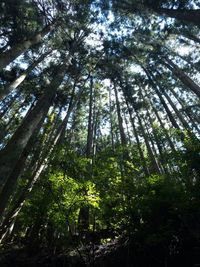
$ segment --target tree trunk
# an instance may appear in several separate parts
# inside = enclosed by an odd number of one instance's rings
[[[126,135],[125,134],[123,126],[123,120],[121,114],[121,110],[119,100],[118,94],[115,82],[114,84],[114,88],[116,103],[117,112],[118,118],[118,122],[120,134],[121,140],[121,144],[125,146],[127,145]]]
[[[171,70],[174,75],[180,79],[183,83],[184,84],[193,92],[200,98],[200,87],[190,78],[175,64],[169,59],[166,59],[165,57],[165,61],[164,63],[167,67],[170,71]]]
[[[20,94],[18,93],[16,94],[10,98],[9,102],[8,102],[4,104],[0,114],[0,120],[1,120],[11,107],[15,101],[16,101]]]
[[[10,198],[15,190],[15,187],[17,183],[17,181],[23,169],[27,158],[30,153],[31,149],[33,146],[36,140],[36,136],[37,136],[43,122],[44,118],[43,118],[38,125],[33,134],[29,140],[21,155],[14,168],[11,174],[8,178],[0,193],[0,215],[3,215],[6,208],[7,208]]]
[[[195,138],[195,136],[191,131],[190,127],[187,122],[176,107],[176,106],[171,99],[167,93],[166,93],[164,88],[163,88],[159,85],[160,88],[162,93],[165,97],[173,109],[177,116],[180,121],[185,129],[186,129],[189,135],[193,138]],[[156,83],[158,84],[157,80]]]
[[[147,75],[147,76],[152,87],[154,89],[160,100],[160,101],[165,109],[168,116],[170,120],[173,127],[179,130],[180,130],[180,128],[173,116],[166,103],[162,95],[151,77],[150,72],[143,67],[144,70]]]
[[[75,100],[74,98],[75,88],[75,84],[74,87],[74,91],[73,89],[72,93],[68,108],[65,118],[63,120],[61,125],[58,130],[56,140],[57,138],[57,144],[61,143],[62,142],[65,135],[65,130],[67,126],[69,118],[72,112],[79,101],[81,96],[83,92],[83,88],[80,90]]]
[[[178,102],[181,106],[181,108],[182,106],[181,111],[183,111],[188,118],[192,126],[192,128],[194,128],[200,135],[200,128],[199,130],[198,126],[193,118],[190,113],[189,111],[188,113],[187,107],[185,102],[181,99],[180,98],[177,93],[173,89],[169,87],[168,90],[169,88],[170,92]]]
[[[86,155],[88,157],[90,157],[92,152],[93,140],[93,132],[94,128],[93,121],[93,79],[91,76],[90,83],[90,95],[89,108],[88,125],[87,138]]]
[[[94,102],[94,92],[93,81],[93,77],[90,77],[90,87],[89,110],[88,121],[87,138],[86,151],[85,153],[87,158],[89,158],[94,155],[93,154],[94,128],[94,110],[93,106]],[[89,226],[90,210],[89,206],[83,204],[80,208],[79,214],[78,217],[78,228],[79,232],[82,236],[89,230]],[[92,176],[93,160],[92,158],[90,162],[88,162],[88,167],[87,165],[88,173],[88,177],[83,178],[87,179]],[[87,193],[87,188],[83,188],[83,195],[87,197],[88,191]]]
[[[153,172],[161,173],[160,172],[160,170],[154,155],[151,147],[149,143],[149,141],[146,133],[145,132],[141,119],[137,111],[134,112],[136,112],[136,116],[138,120],[139,126],[147,148],[148,154],[150,158],[150,160],[152,164],[151,168]]]
[[[27,196],[31,192],[34,185],[36,183],[42,172],[45,168],[46,166],[47,165],[43,164],[41,166],[37,168],[30,178],[28,183],[23,190],[20,195],[18,199],[13,202],[15,202],[14,205],[10,211],[6,215],[2,225],[0,227],[0,244],[7,235],[8,228],[9,229],[12,225],[14,226],[16,219],[24,204]]]
[[[34,165],[32,175],[29,179],[28,183],[27,184],[18,198],[18,201],[14,200],[14,204],[13,207],[6,216],[5,220],[3,221],[3,225],[1,226],[0,239],[3,238],[6,232],[9,228],[11,224],[13,224],[16,217],[20,211],[23,206],[23,205],[28,194],[31,192],[34,185],[37,181],[39,178],[41,174],[45,169],[47,165],[49,156],[51,155],[54,149],[59,142],[62,135],[65,130],[70,115],[76,103],[77,102],[74,102],[69,105],[67,113],[62,123],[59,128],[58,128],[54,137],[52,136],[51,140],[49,140],[49,145],[45,145],[43,152],[40,156],[40,158]],[[34,142],[30,142],[30,146],[26,148],[27,152],[29,152],[29,148],[32,144]],[[0,198],[0,207],[2,210],[2,202]],[[8,198],[8,194],[9,192],[3,196]],[[78,96],[79,97],[80,97],[80,93],[82,93],[82,89]],[[16,173],[16,169],[15,167],[14,173]],[[73,98],[73,93],[71,98],[72,100]],[[13,180],[13,178],[11,175],[11,179]]]
[[[110,125],[110,129],[111,141],[113,152],[114,150],[114,141],[113,126],[113,122],[112,107],[111,93],[111,89],[109,86],[109,113]]]
[[[183,32],[183,36],[199,44],[200,44],[200,38],[196,36],[193,34],[191,33],[193,32],[188,32],[190,31],[186,32]]]
[[[150,175],[146,162],[141,146],[137,130],[135,126],[134,118],[133,118],[129,103],[128,102],[127,100],[126,102],[128,109],[129,114],[132,127],[133,127],[133,133],[135,137],[137,146],[139,153],[141,161],[141,165],[142,164],[145,175],[148,176]]]
[[[129,127],[129,121],[127,119],[127,114],[125,110],[122,110],[124,119],[124,121],[126,128],[125,127],[126,131],[126,136],[127,144],[131,144],[132,142],[131,141],[131,137]]]
[[[151,101],[151,105],[154,112],[161,126],[161,127],[165,134],[169,145],[172,150],[172,151],[176,152],[175,146],[174,146],[173,142],[172,142],[167,130],[164,125],[157,111],[152,102]]]
[[[4,90],[0,91],[0,100],[6,95],[7,95],[12,91],[16,89],[26,78],[29,73],[41,62],[42,62],[47,55],[50,54],[51,51],[48,51],[42,55],[33,63],[18,77],[12,82],[4,87]]]
[[[65,73],[65,66],[63,65],[57,69],[53,76],[55,76],[54,80],[48,85],[44,93],[38,101],[37,103],[30,113],[24,119],[22,123],[16,131],[4,149],[0,153],[0,163],[1,167],[0,174],[1,179],[0,182],[0,187],[4,184],[13,170],[25,147],[33,133],[37,127],[39,123],[46,115],[56,93],[56,89],[58,88],[62,81]]]
[[[166,172],[164,167],[163,164],[163,156],[162,149],[155,133],[154,134],[153,124],[151,123],[151,119],[149,115],[148,114],[148,118],[150,121],[150,126],[152,129],[152,133],[150,133],[149,128],[148,124],[147,126],[147,121],[144,117],[143,119],[144,123],[145,131],[147,133],[147,137],[151,145],[152,151],[155,156],[154,155],[159,171],[159,173],[163,173]],[[154,143],[153,136],[155,140],[155,142]],[[156,145],[158,149],[158,151],[157,152]],[[159,155],[158,153],[159,151]]]
[[[200,9],[192,10],[179,10],[175,9],[159,8],[153,8],[154,11],[161,15],[165,15],[169,17],[174,18],[178,20],[183,21],[187,23],[190,22],[200,27]]]
[[[14,105],[14,106],[11,111],[12,111],[12,113],[10,117],[9,115],[9,119],[7,123],[6,123],[4,128],[5,130],[4,132],[0,133],[0,140],[3,141],[3,140],[8,133],[11,134],[12,134],[12,127],[15,123],[15,116],[12,115],[15,114],[20,114],[21,109],[24,107],[25,107],[25,105],[29,97],[29,95],[23,100],[24,101],[20,103],[20,101],[15,104],[17,105]],[[35,100],[34,100],[31,105],[31,106],[28,111],[29,113],[32,108],[35,102]]]
[[[0,70],[2,70],[4,68],[19,56],[25,52],[34,45],[35,45],[41,42],[44,36],[50,32],[54,27],[55,26],[55,22],[51,24],[46,26],[44,29],[36,34],[31,38],[15,45],[0,55]]]
[[[166,53],[171,55],[175,57],[177,57],[188,63],[192,68],[198,70],[196,71],[200,71],[200,67],[196,64],[198,63],[192,63],[191,60],[189,60],[186,56],[182,56],[182,55],[165,46],[161,46],[166,50]]]
[[[155,130],[153,123],[154,123],[154,119],[152,118],[152,114],[153,113],[149,112],[148,105],[146,110],[147,114],[147,118],[150,123],[150,124],[152,131],[153,136],[155,140],[155,142],[159,152],[159,159],[161,164],[160,164],[165,173],[167,173],[167,171],[165,167],[164,156],[163,152],[163,148],[159,139],[159,136],[158,136],[156,131]],[[145,100],[144,96],[141,91],[142,99],[145,103]],[[148,128],[147,129],[148,131]]]

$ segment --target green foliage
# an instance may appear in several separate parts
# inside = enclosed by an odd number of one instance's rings
[[[38,122],[37,127],[32,123],[27,131],[32,131],[31,137],[35,138],[31,149],[25,146],[8,180],[13,182],[15,169],[19,172],[16,183],[3,215],[2,226],[4,221],[8,223],[6,235],[12,242],[44,248],[53,254],[68,249],[75,249],[83,245],[87,247],[94,243],[99,244],[124,236],[133,245],[135,254],[153,251],[153,255],[161,253],[164,259],[183,250],[188,242],[194,245],[199,245],[200,186],[200,150],[198,121],[199,103],[195,92],[177,77],[178,72],[188,80],[191,76],[195,83],[199,56],[194,50],[194,44],[188,41],[185,56],[177,51],[177,47],[183,47],[180,38],[180,32],[186,39],[189,32],[198,39],[198,29],[190,27],[181,22],[164,19],[159,12],[152,12],[161,8],[186,10],[191,7],[190,1],[122,1],[84,1],[19,1],[13,5],[12,1],[2,1],[0,15],[2,19],[0,23],[1,34],[5,35],[0,49],[4,52],[11,46],[33,35],[56,17],[58,19],[55,29],[44,37],[43,42],[30,49],[9,67],[1,72],[1,89],[7,86],[48,49],[52,48],[52,54],[46,58],[29,73],[26,80],[7,96],[0,105],[2,117],[0,124],[0,146],[7,149],[1,151],[6,154],[10,143],[17,139],[20,145],[28,140],[21,140],[17,130],[23,128],[23,123],[38,103],[45,106],[46,102],[41,102],[37,100],[47,99],[48,86],[55,78],[55,71],[63,63],[67,71],[59,88],[55,88],[55,96],[50,104],[48,114]],[[177,64],[176,70],[167,67],[166,58]],[[9,213],[19,200],[18,205],[11,215]],[[114,87],[118,93],[119,109],[118,107]],[[113,21],[105,21],[104,14]],[[27,185],[35,182],[33,189]],[[122,141],[122,129],[126,137]],[[91,152],[86,152],[89,145]],[[68,121],[64,120],[68,114]],[[13,232],[11,225],[15,225]],[[40,167],[44,167],[40,173]]]

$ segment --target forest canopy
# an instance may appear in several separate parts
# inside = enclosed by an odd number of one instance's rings
[[[198,0],[62,0],[0,0],[0,226],[0,266],[89,266],[93,267],[122,266],[144,267],[149,266],[198,266],[200,262],[200,69],[200,4]]]

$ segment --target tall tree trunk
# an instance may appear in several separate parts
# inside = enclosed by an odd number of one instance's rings
[[[152,131],[153,136],[155,140],[155,142],[159,152],[159,159],[161,164],[160,165],[162,169],[163,169],[166,174],[167,172],[165,165],[164,159],[163,148],[159,139],[159,135],[158,137],[156,130],[155,132],[154,123],[154,119],[152,118],[152,114],[153,113],[149,112],[149,108],[148,105],[146,110],[147,114],[147,118],[150,123],[150,124]],[[145,103],[145,99],[144,96],[142,92],[142,89],[141,92],[142,99]],[[148,128],[147,129],[148,131]]]
[[[73,102],[71,101],[70,102],[67,113],[61,124],[58,128],[56,132],[55,136],[51,136],[51,139],[49,140],[49,144],[45,144],[45,146],[42,151],[41,155],[39,156],[39,160],[37,160],[32,168],[33,169],[31,177],[29,177],[29,180],[27,184],[21,193],[17,200],[17,202],[14,198],[14,203],[12,208],[6,216],[1,227],[0,235],[0,239],[4,237],[7,231],[11,225],[15,223],[15,219],[18,214],[23,206],[24,203],[28,194],[31,192],[34,185],[37,181],[39,178],[41,174],[46,168],[48,164],[48,160],[53,151],[56,146],[60,141],[61,138],[64,134],[65,129],[70,115],[77,102],[77,101],[80,96],[82,92],[82,90],[81,90],[76,101]],[[6,197],[8,201],[8,190],[6,195],[5,193],[4,195],[4,199]],[[30,146],[26,149],[28,153]],[[2,210],[2,205],[0,204],[0,210],[1,208]],[[73,97],[73,92],[72,95],[71,99],[72,101]],[[16,169],[15,167],[14,173],[16,173]],[[0,203],[1,203],[2,203],[1,198],[0,199]],[[32,145],[33,141],[29,144]],[[13,180],[13,177],[10,178]],[[9,190],[9,188],[6,189]]]
[[[166,136],[166,138],[170,147],[171,148],[173,152],[177,152],[176,151],[175,147],[168,133],[167,129],[166,129],[164,124],[161,119],[158,113],[156,108],[155,108],[153,103],[151,101],[151,106],[153,110],[153,111],[155,114],[160,124],[162,129],[164,132]]]
[[[166,93],[164,88],[160,87],[163,95],[164,95],[168,102],[170,104],[178,118],[182,124],[183,126],[186,130],[190,130],[190,128],[188,124],[179,111],[176,106],[171,99],[167,93]]]
[[[59,130],[60,133],[57,133],[57,142],[56,140],[57,144],[58,144],[62,142],[65,135],[65,131],[68,123],[69,118],[76,105],[77,105],[80,99],[83,92],[83,88],[80,90],[76,98],[77,99],[74,99],[75,85],[74,87],[74,91],[73,89],[72,93],[68,108],[66,115],[64,118],[60,127]]]
[[[153,89],[154,89],[160,100],[160,101],[165,109],[166,112],[173,127],[179,130],[180,130],[180,128],[172,114],[168,107],[168,106],[165,101],[162,95],[157,87],[157,86],[153,80],[151,76],[152,75],[151,72],[142,66],[142,67],[144,70],[146,74]]]
[[[23,109],[26,105],[28,100],[29,100],[30,96],[28,94],[25,99],[21,102],[20,103],[20,98],[14,106],[11,111],[12,113],[13,114],[9,115],[9,119],[6,124],[5,122],[5,128],[4,126],[5,131],[1,133],[0,134],[0,140],[4,141],[3,140],[3,139],[8,133],[11,134],[12,134],[12,127],[15,123],[15,119],[16,117],[12,115],[15,114],[20,114],[22,107]],[[28,112],[29,112],[30,112],[36,101],[34,101],[36,100],[32,101],[31,105]],[[25,115],[27,116],[28,113]]]
[[[5,219],[4,219],[2,224],[0,227],[0,243],[2,242],[7,235],[10,228],[12,226],[14,227],[15,222],[17,217],[23,206],[25,202],[26,198],[30,192],[31,192],[34,185],[36,183],[42,172],[45,169],[46,165],[44,164],[42,164],[35,170],[29,179],[28,183],[27,184],[21,193],[17,200],[14,201],[14,205],[10,211],[6,214]]]
[[[131,124],[133,128],[133,133],[135,137],[137,146],[141,161],[141,165],[142,164],[145,175],[148,176],[150,175],[150,173],[148,169],[144,155],[140,142],[139,137],[135,124],[134,118],[133,118],[131,110],[130,105],[127,100],[126,102],[130,118]]]
[[[134,102],[132,98],[131,94],[128,89],[127,91],[125,88],[125,86],[123,86],[122,80],[120,80],[120,84],[122,89],[126,104],[130,118],[130,121],[133,129],[133,133],[135,137],[139,153],[144,172],[146,176],[150,175],[150,173],[146,163],[146,159],[145,159],[143,151],[140,143],[139,136],[138,132],[135,125],[135,121],[133,116],[132,114],[132,110],[130,105],[134,106]],[[128,86],[128,82],[126,79],[126,86]]]
[[[45,142],[45,146],[40,157],[43,159],[39,160],[35,167],[32,169],[36,169],[36,172],[34,171],[32,176],[34,181],[38,179],[40,174],[46,165],[45,160],[47,163],[47,155],[50,155],[56,145],[60,140],[60,139],[64,132],[70,115],[76,102],[72,103],[70,100],[70,104],[66,115],[62,123],[58,128],[56,132],[55,137],[53,137],[54,129],[52,129],[52,135],[51,133],[50,139],[47,144]],[[1,193],[0,198],[0,213],[3,212],[11,194],[14,188],[14,186],[20,174],[20,171],[25,160],[27,156],[27,152],[29,155],[30,146],[31,146],[33,142],[31,142],[29,146],[28,144],[27,146],[23,153],[21,158],[15,168],[13,172],[14,174],[10,176]],[[31,179],[30,179],[29,183],[32,183]],[[39,157],[40,156],[36,154],[36,158],[37,156]],[[73,95],[72,93],[72,97],[73,99]],[[12,184],[12,186],[9,185]],[[37,178],[34,177],[36,176]]]
[[[160,85],[158,81],[155,81],[155,83],[159,84],[159,87],[162,93],[165,97],[171,106],[175,113],[185,129],[186,129],[189,135],[193,138],[195,138],[195,136],[191,131],[190,127],[187,122],[179,111],[176,106],[173,102],[169,96],[166,92],[164,88]]]
[[[62,81],[65,73],[65,64],[56,69],[54,74],[55,78],[52,81],[47,87],[44,93],[38,101],[34,108],[31,111],[24,119],[22,123],[16,131],[4,149],[0,153],[0,163],[1,167],[0,174],[1,179],[0,182],[0,188],[4,184],[9,176],[12,172],[25,147],[33,133],[37,127],[40,121],[45,117],[52,102],[56,93],[57,88],[58,88]]]
[[[124,119],[124,121],[126,128],[125,127],[126,131],[126,133],[127,139],[126,137],[127,141],[127,144],[131,144],[131,137],[129,127],[129,122],[127,118],[127,114],[125,110],[122,110]]]
[[[112,107],[111,93],[111,89],[109,86],[109,111],[110,127],[111,141],[113,152],[114,150],[114,141],[113,126],[113,122]]]
[[[166,50],[166,54],[169,54],[173,56],[181,59],[189,64],[190,66],[198,71],[200,71],[200,68],[197,64],[197,63],[190,62],[192,61],[185,56],[182,56],[182,55],[165,46],[161,46]]]
[[[191,31],[190,32],[190,27],[189,29],[179,30],[177,28],[173,28],[171,33],[174,34],[183,36],[183,37],[193,41],[196,43],[200,44],[200,38]]]
[[[199,129],[197,124],[196,123],[196,122],[191,115],[189,111],[188,113],[187,107],[185,102],[181,99],[180,98],[177,93],[173,89],[169,87],[168,90],[169,88],[170,92],[178,102],[181,106],[181,108],[182,106],[181,111],[183,111],[188,118],[192,126],[192,128],[194,128],[200,135],[200,129]]]
[[[0,118],[1,120],[4,116],[6,114],[13,104],[19,97],[20,94],[18,93],[16,94],[10,98],[9,103],[7,100],[7,103],[3,104],[2,102],[3,106],[3,107],[0,114]]]
[[[149,140],[147,134],[146,134],[140,117],[137,111],[134,112],[136,112],[136,116],[138,120],[139,125],[142,133],[142,135],[144,139],[147,149],[150,159],[152,167],[151,165],[151,168],[153,172],[161,173],[160,172],[160,171],[159,167],[157,163],[157,161],[154,155],[151,147],[149,143]]]
[[[170,147],[172,152],[173,152],[174,155],[177,155],[177,151],[168,133],[168,131],[165,127],[165,126],[162,121],[157,111],[152,102],[151,101],[151,106],[159,122],[164,133],[166,137],[166,140]],[[173,172],[173,168],[171,168],[172,166],[170,166],[171,164],[167,166],[170,172]],[[174,166],[175,167],[174,170],[177,171],[177,166]],[[179,171],[180,175],[183,175],[180,173]],[[167,149],[166,150],[167,152]]]
[[[171,70],[174,75],[180,79],[183,83],[184,84],[193,92],[200,98],[200,87],[188,76],[175,64],[169,59],[165,58],[165,62],[163,62],[167,67],[170,71]]]
[[[121,110],[119,100],[118,94],[115,82],[114,83],[114,88],[116,103],[117,112],[118,118],[118,122],[120,134],[121,140],[121,144],[125,146],[127,145],[126,135],[125,134],[123,126],[123,120],[121,114]]]
[[[93,151],[94,131],[94,110],[93,106],[94,102],[94,94],[93,77],[90,77],[90,88],[89,109],[88,122],[87,137],[86,152],[86,156],[89,160],[93,155]],[[87,204],[83,204],[80,208],[79,214],[78,217],[78,229],[80,234],[83,235],[89,230],[89,226],[90,210],[89,206]],[[92,176],[93,160],[91,159],[87,166],[88,172],[88,177],[83,178],[87,179]],[[88,193],[87,188],[84,188],[83,191],[84,196],[87,196]]]
[[[34,45],[35,45],[41,42],[46,34],[47,34],[54,28],[55,24],[55,22],[53,23],[48,25],[41,31],[35,34],[33,37],[15,45],[8,50],[4,52],[0,55],[0,70],[2,70],[4,68],[19,56],[25,52]]]
[[[14,169],[9,177],[2,190],[0,196],[0,213],[3,212],[9,202],[9,198],[16,192],[15,187],[16,183],[17,185],[17,181],[21,176],[22,172],[25,173],[28,169],[29,173],[33,172],[37,165],[36,163],[40,161],[40,154],[43,154],[43,150],[45,150],[47,146],[47,144],[46,146],[47,140],[44,139],[43,144],[44,142],[44,148],[43,148],[37,144],[37,140],[36,138],[44,122],[45,117],[43,117],[35,130],[32,135],[22,153],[21,156],[16,164]],[[49,131],[44,129],[44,131],[43,135],[46,136],[48,135]],[[54,122],[55,126],[51,131],[50,136],[51,136],[56,125]],[[30,155],[34,155],[31,157],[31,161],[30,159]],[[27,161],[27,156],[29,156],[29,158]],[[26,168],[23,167],[26,165]]]
[[[200,9],[192,10],[184,10],[161,8],[153,8],[154,11],[161,15],[165,15],[169,17],[174,18],[178,20],[183,21],[187,23],[190,22],[200,27]]]
[[[90,157],[92,152],[93,140],[93,133],[94,129],[92,128],[94,128],[93,121],[93,96],[94,98],[93,93],[93,77],[91,77],[90,80],[90,95],[89,108],[88,125],[87,138],[86,155],[88,157]]]
[[[150,114],[147,113],[147,116],[149,120],[151,129],[152,129],[152,133],[150,133],[149,128],[149,124],[148,126],[146,118],[143,118],[144,124],[145,129],[152,148],[153,154],[155,155],[155,159],[159,168],[159,172],[162,173],[163,173],[167,172],[163,164],[163,153],[162,148],[157,137],[155,131],[154,133],[153,123],[151,122],[151,118]],[[157,150],[156,148],[157,146]]]
[[[139,144],[140,144],[139,140],[132,116],[132,112],[129,103],[130,103],[132,107],[135,111],[136,116],[138,120],[139,126],[141,130],[145,143],[148,153],[151,163],[151,169],[153,172],[157,172],[160,173],[160,169],[159,168],[158,163],[154,155],[151,147],[149,143],[148,137],[145,131],[139,114],[137,109],[135,107],[135,103],[133,98],[132,97],[131,93],[128,89],[126,90],[124,89],[129,87],[124,87],[122,83],[122,80],[120,80],[121,87],[123,91],[126,102],[129,112],[131,119],[132,125],[134,130],[140,153],[141,158],[143,158],[144,159],[143,153],[141,149]],[[145,172],[147,175],[151,172],[147,169],[145,159],[143,165],[144,167]],[[128,86],[128,82],[126,81],[127,86]]]
[[[26,69],[23,73],[12,82],[10,84],[6,85],[2,91],[0,91],[0,100],[5,96],[9,94],[10,92],[14,90],[25,80],[27,76],[39,63],[43,61],[48,54],[50,54],[51,51],[48,51],[42,55]]]
[[[1,192],[0,193],[0,211],[1,219],[3,219],[3,215],[5,210],[7,207],[9,201],[12,194],[15,189],[16,184],[19,176],[20,176],[21,172],[23,169],[27,158],[30,153],[32,147],[33,147],[35,140],[35,139],[42,124],[43,120],[41,120],[41,121],[38,125],[33,134],[26,145],[26,147],[24,148],[22,153],[15,166],[12,172],[8,178],[7,178],[6,182],[2,188]]]

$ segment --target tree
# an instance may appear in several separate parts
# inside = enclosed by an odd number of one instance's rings
[[[199,216],[200,212],[199,185],[199,104],[198,67],[199,56],[197,51],[199,26],[199,5],[193,1],[127,1],[100,1],[35,0],[25,1],[19,0],[18,4],[3,0],[0,5],[0,50],[2,61],[0,88],[1,101],[0,106],[0,214],[0,236],[3,256],[0,256],[0,266],[15,248],[19,248],[12,256],[12,264],[18,266],[23,250],[23,264],[40,258],[42,265],[49,265],[51,261],[59,265],[62,258],[70,265],[99,266],[133,264],[140,266],[192,266],[196,264],[194,255],[192,264],[184,258],[199,246]],[[9,243],[9,251],[5,250]]]
[[[120,3],[117,1],[112,1],[114,5],[114,7],[126,10],[133,13],[136,12],[149,13],[149,11],[157,14],[160,16],[165,16],[177,19],[178,20],[188,23],[189,22],[194,24],[195,25],[199,26],[200,10],[198,9],[193,10],[188,8],[187,3],[189,6],[190,2],[188,1],[177,1],[174,5],[173,1],[168,1],[167,3],[163,1],[157,0],[159,1],[151,1],[147,0],[142,3],[137,0],[132,2],[128,1],[123,2],[125,3]],[[166,8],[162,6],[167,6]]]
[[[47,34],[55,27],[55,23],[48,25],[41,31],[37,33],[31,38],[14,45],[7,51],[3,52],[0,56],[0,70],[4,68],[19,56],[24,53],[31,47],[41,42],[46,34]]]
[[[35,107],[30,112],[21,125],[17,130],[9,142],[6,146],[1,152],[0,159],[1,164],[3,167],[1,170],[1,187],[4,185],[15,166],[15,165],[20,157],[30,138],[34,132],[37,128],[41,120],[43,120],[46,115],[54,97],[56,93],[56,90],[61,83],[63,79],[65,72],[66,65],[61,65],[58,69],[54,75],[58,74],[53,80],[47,87],[44,93],[38,101]]]

